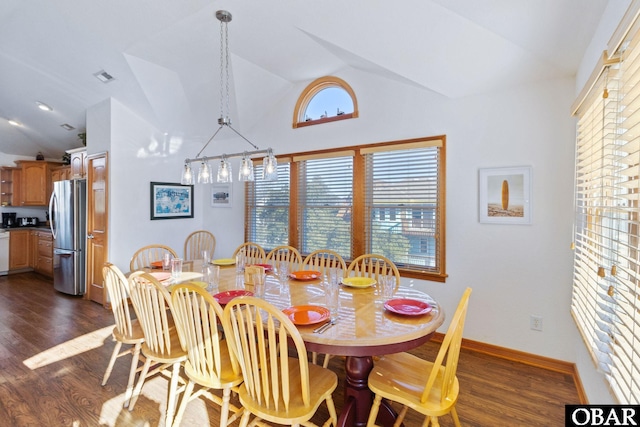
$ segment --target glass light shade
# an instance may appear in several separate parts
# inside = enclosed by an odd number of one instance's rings
[[[254,173],[253,162],[245,156],[242,159],[239,171],[238,178],[241,181],[254,181]]]
[[[189,185],[193,184],[193,175],[191,167],[189,163],[185,163],[183,171],[182,170],[181,183],[183,185]]]
[[[268,156],[263,158],[263,174],[262,179],[268,181],[277,180],[277,161],[275,157],[271,151],[269,151]]]
[[[201,166],[198,173],[197,182],[201,184],[206,184],[211,183],[211,171],[209,166],[207,162],[206,161],[202,161]]]
[[[225,183],[232,182],[232,170],[231,165],[226,158],[222,158],[218,167],[217,176],[217,182],[221,183]]]

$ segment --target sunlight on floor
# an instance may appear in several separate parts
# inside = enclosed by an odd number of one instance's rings
[[[102,346],[107,338],[109,338],[114,326],[108,326],[57,345],[47,350],[37,354],[22,362],[29,368],[33,370],[40,368],[59,361]]]

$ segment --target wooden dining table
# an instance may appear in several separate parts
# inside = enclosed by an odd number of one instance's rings
[[[427,342],[444,320],[444,313],[439,304],[429,295],[412,287],[398,286],[392,298],[404,298],[429,304],[431,312],[420,315],[397,314],[387,309],[377,284],[366,288],[357,288],[341,285],[339,293],[339,309],[336,323],[321,333],[313,332],[323,322],[306,325],[296,325],[309,351],[345,357],[345,377],[344,404],[338,420],[338,426],[365,426],[374,396],[368,387],[368,376],[374,364],[374,357],[409,350]],[[326,306],[323,279],[303,280],[290,279],[285,283],[280,283],[275,275],[268,273],[266,277],[264,299],[280,309],[304,306]],[[211,294],[242,290],[253,291],[253,285],[244,282],[244,274],[236,272],[234,265],[220,267],[220,282]],[[384,401],[380,408],[377,425],[392,426],[397,414]],[[202,271],[202,261],[196,260],[184,263],[184,271]]]

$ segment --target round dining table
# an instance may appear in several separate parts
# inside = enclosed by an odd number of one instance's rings
[[[427,342],[444,321],[444,312],[438,303],[429,295],[412,287],[397,286],[391,301],[384,301],[378,284],[368,286],[351,287],[344,284],[340,286],[337,321],[322,332],[317,332],[318,327],[331,319],[321,316],[319,322],[296,325],[309,351],[345,357],[345,377],[344,403],[336,426],[365,426],[374,396],[368,387],[368,377],[377,356],[410,350]],[[308,280],[298,280],[291,278],[282,284],[275,275],[268,273],[265,282],[264,299],[280,309],[313,309],[320,306],[319,313],[325,313],[326,302],[323,277],[304,277]],[[253,286],[245,281],[244,274],[236,272],[234,265],[221,266],[219,284],[211,293],[232,293],[244,290],[253,291]],[[392,426],[396,417],[395,412],[383,400],[376,424],[384,426]],[[195,261],[185,267],[195,272],[202,268],[202,262]],[[403,311],[404,304],[419,303],[418,310]],[[400,302],[397,306],[392,302]]]

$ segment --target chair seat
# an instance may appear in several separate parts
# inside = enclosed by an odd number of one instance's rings
[[[175,327],[170,327],[170,342],[173,344],[169,353],[163,353],[152,351],[145,341],[142,345],[141,350],[144,356],[151,358],[157,362],[162,363],[173,363],[177,361],[186,359],[187,353],[181,348],[177,331]]]
[[[185,373],[188,377],[204,387],[219,389],[236,386],[242,383],[243,379],[242,375],[233,371],[230,354],[225,339],[220,342],[220,354],[221,370],[219,378],[213,378],[209,376],[200,375],[193,367],[188,359],[185,363]]]
[[[116,325],[113,330],[112,333],[115,339],[125,344],[134,344],[138,342],[142,342],[144,339],[144,335],[141,327],[137,319],[131,320],[131,327],[132,331],[131,335],[120,333]]]
[[[267,409],[252,399],[248,393],[244,383],[239,388],[239,399],[243,407],[252,413],[265,420],[272,422],[290,425],[298,422],[302,422],[308,420],[310,415],[314,413],[322,402],[333,393],[338,384],[337,375],[333,372],[316,365],[309,364],[309,378],[311,397],[309,406],[304,406],[302,399],[302,394],[300,390],[294,388],[290,389],[291,397],[289,404],[289,410],[285,412],[284,404],[281,400],[277,409],[275,407]],[[299,361],[295,358],[289,358],[290,385],[299,385]]]
[[[459,391],[459,384],[456,377],[454,381],[454,386],[447,399],[443,402],[441,398],[440,390],[445,367],[442,367],[428,400],[422,404],[421,399],[425,385],[434,365],[433,363],[419,358],[409,353],[398,353],[384,356],[375,361],[374,367],[369,376],[368,381],[369,388],[375,393],[407,406],[425,415],[440,416],[448,413],[456,402]]]

